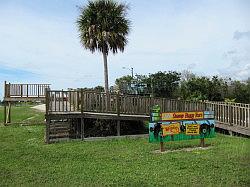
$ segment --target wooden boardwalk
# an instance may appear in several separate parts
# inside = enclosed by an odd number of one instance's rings
[[[84,138],[84,118],[103,119],[117,120],[117,135],[120,135],[120,121],[125,120],[149,120],[149,116],[152,106],[157,105],[161,106],[161,112],[186,111],[198,111],[211,110],[215,111],[215,118],[217,122],[216,126],[226,130],[250,136],[250,104],[234,103],[231,104],[222,102],[198,102],[168,99],[164,98],[157,98],[127,95],[113,94],[108,95],[104,93],[84,91],[80,89],[79,90],[69,91],[61,91],[49,90],[46,94],[46,116],[48,127],[47,133],[50,134],[49,126],[52,125],[51,121],[59,120],[64,121],[74,121],[74,119],[79,119],[78,137]],[[50,141],[49,135],[47,141]]]
[[[81,138],[84,138],[84,118],[105,119],[117,120],[117,135],[120,135],[120,121],[125,120],[149,120],[150,109],[155,105],[159,105],[161,109],[161,112],[190,111],[198,111],[211,110],[215,111],[216,126],[226,130],[250,136],[250,104],[236,103],[214,102],[204,101],[206,102],[199,102],[169,99],[163,98],[156,98],[139,96],[114,94],[109,94],[98,92],[85,91],[81,89],[65,91],[61,90],[49,90],[49,84],[7,84],[5,81],[4,88],[5,93],[4,98],[4,122],[6,123],[10,122],[11,106],[11,102],[24,101],[41,101],[46,103],[46,112],[45,116],[47,123],[46,137],[47,141],[50,141],[50,136],[53,128],[55,133],[57,129],[63,129],[66,133],[71,128],[69,124],[81,124],[76,131]],[[57,122],[61,125],[57,126],[56,122]]]

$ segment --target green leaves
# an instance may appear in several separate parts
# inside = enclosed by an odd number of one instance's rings
[[[173,97],[175,92],[178,88],[179,83],[180,79],[180,73],[174,72],[176,71],[170,72],[172,71],[166,72],[161,72],[161,71],[154,74],[149,75],[149,77],[147,81],[149,84],[152,92],[154,96],[159,97],[165,97],[169,98]]]
[[[98,51],[107,53],[108,54],[110,50],[115,54],[119,50],[123,52],[128,40],[127,38],[130,28],[130,21],[126,18],[128,7],[127,5],[122,3],[118,3],[112,0],[98,0],[96,1],[89,1],[85,7],[80,8],[81,12],[76,22],[78,27],[80,39],[82,44],[84,48],[88,49],[92,52]]]

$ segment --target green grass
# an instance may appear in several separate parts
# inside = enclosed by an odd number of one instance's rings
[[[40,184],[53,185],[93,185],[102,186],[109,185],[142,186],[190,185],[215,186],[250,186],[250,140],[245,138],[235,137],[231,137],[218,134],[216,138],[205,141],[211,145],[211,148],[206,150],[195,150],[191,152],[175,152],[164,154],[156,154],[152,152],[160,147],[158,144],[149,144],[147,139],[129,140],[131,139],[89,142],[73,141],[47,145],[43,142],[44,130],[44,126],[20,126],[16,125],[6,126],[0,125],[0,186],[7,185],[36,185]],[[12,108],[13,114],[12,121],[25,123],[32,121],[44,121],[44,114],[33,109],[29,105]],[[166,143],[166,148],[171,150],[178,149],[185,147],[192,147],[198,144],[200,140],[193,140],[189,141],[175,142]],[[3,113],[3,107],[0,107],[0,113]],[[3,115],[0,115],[0,121],[3,121]]]
[[[181,185],[192,186],[196,185],[201,186],[249,186],[250,182],[249,178],[250,174],[250,140],[245,138],[233,137],[217,134],[216,138],[205,141],[211,145],[211,148],[206,150],[197,150],[189,152],[175,152],[163,154],[157,154],[152,152],[160,147],[158,144],[150,144],[146,138],[134,140],[130,139],[88,142],[76,141],[64,142],[46,145],[43,140],[44,136],[44,126],[19,126],[15,125],[7,126],[0,125],[0,186],[9,185],[61,185],[65,186],[72,185],[88,185],[105,186],[109,185],[140,186],[174,186]],[[200,140],[191,140],[189,141],[175,142],[165,143],[166,149],[178,149],[197,145]]]
[[[11,122],[14,123],[22,123],[43,122],[44,120],[44,113],[37,110],[30,108],[35,105],[31,105],[25,104],[27,105],[13,106],[11,108]],[[0,124],[3,123],[4,119],[3,112],[4,114],[4,107],[2,106],[0,106]]]

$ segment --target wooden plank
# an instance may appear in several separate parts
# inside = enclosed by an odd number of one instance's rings
[[[50,120],[48,117],[46,120],[46,125],[45,138],[45,143],[48,144],[50,143],[50,138],[49,140],[50,136]]]
[[[11,102],[8,102],[7,116],[6,122],[9,123],[11,123]]]
[[[85,131],[85,129],[84,131],[85,127],[84,119],[82,116],[81,121],[81,138],[83,141],[85,137],[85,133],[84,135]]]
[[[4,125],[6,125],[7,121],[6,122],[7,116],[7,111],[6,106],[6,102],[4,102]]]
[[[121,130],[120,124],[120,120],[117,120],[117,136],[120,136],[120,128]]]
[[[27,91],[27,95],[26,95],[28,98],[29,94],[29,87],[27,83],[26,87]]]
[[[120,116],[120,110],[121,106],[120,99],[120,93],[118,92],[116,96],[116,108],[117,106],[116,111],[118,116]]]
[[[82,88],[80,94],[81,92],[81,113],[83,113],[84,109],[84,99],[83,90]],[[79,95],[78,93],[77,95]],[[85,100],[85,102],[86,102],[86,101]]]
[[[5,98],[8,97],[7,90],[7,83],[8,82],[4,81],[4,96]]]
[[[63,90],[62,89],[61,94],[62,98],[61,96],[62,102],[62,111],[65,111],[64,100],[64,94],[65,94]]]
[[[238,125],[230,126],[230,125],[218,122],[217,124],[216,122],[216,127],[219,128],[230,131],[239,133],[245,135],[250,136],[250,130],[249,128],[245,128]]]

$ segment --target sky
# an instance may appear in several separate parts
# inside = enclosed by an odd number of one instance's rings
[[[159,0],[128,0],[124,1],[131,6],[127,16],[131,21],[131,30],[128,37],[129,41],[124,52],[108,56],[109,78],[110,85],[114,84],[116,78],[130,74],[130,68],[134,69],[134,74],[147,74],[162,71],[180,71],[188,70],[198,75],[212,76],[216,75],[239,80],[247,79],[250,75],[250,0],[244,0]],[[79,6],[83,6],[88,2],[84,0],[0,0],[0,81],[2,85],[5,80],[12,83],[50,83],[53,89],[61,89],[87,87],[93,87],[99,85],[104,85],[103,60],[101,54],[97,52],[93,54],[81,46],[75,19],[79,16]],[[0,99],[3,95],[3,86],[0,86]]]

